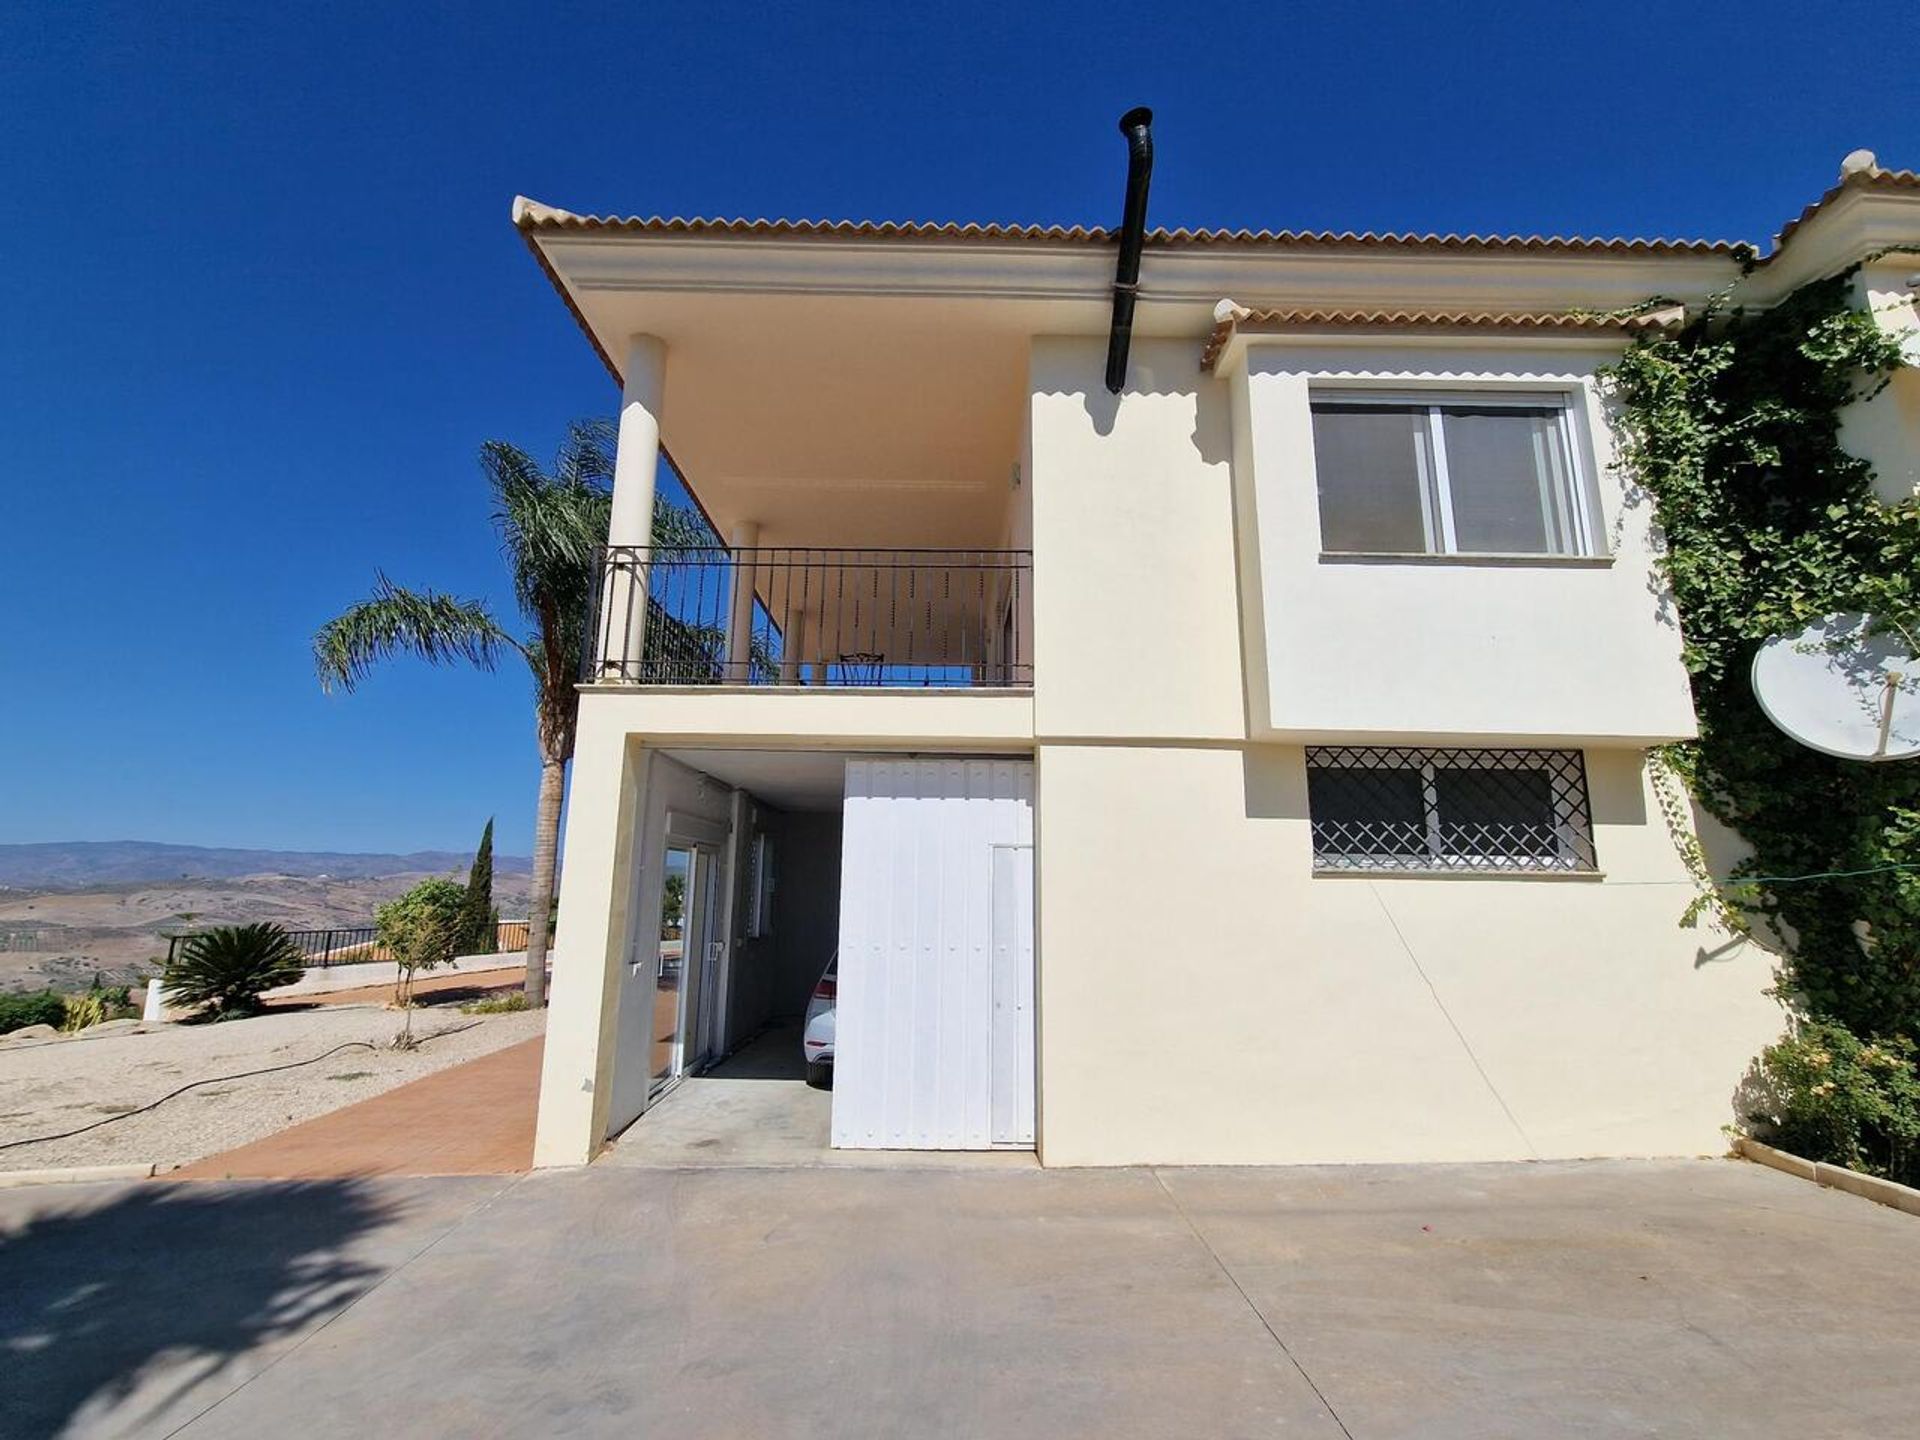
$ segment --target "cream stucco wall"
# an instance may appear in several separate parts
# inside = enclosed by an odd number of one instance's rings
[[[1038,753],[1041,1151],[1046,1164],[1363,1162],[1718,1153],[1736,1085],[1751,1056],[1781,1028],[1767,953],[1749,945],[1719,954],[1720,937],[1676,926],[1691,891],[1645,785],[1639,751],[1588,752],[1601,880],[1312,876],[1302,750],[1294,746],[1043,745]]]
[[[1882,329],[1901,338],[1908,362],[1878,393],[1847,406],[1841,413],[1840,442],[1849,452],[1869,461],[1874,467],[1877,493],[1892,502],[1920,495],[1920,300],[1910,282],[1915,272],[1910,265],[1884,264],[1866,267],[1855,277],[1855,303],[1872,314]]]
[[[1035,561],[1040,1147],[1045,1164],[1349,1162],[1717,1152],[1746,1063],[1781,1028],[1767,953],[1676,926],[1692,891],[1645,783],[1642,746],[1613,742],[1587,750],[1601,878],[1314,877],[1301,748],[1255,741],[1267,675],[1288,723],[1319,732],[1501,741],[1688,734],[1693,723],[1674,630],[1651,579],[1643,519],[1626,506],[1618,477],[1597,472],[1613,563],[1603,566],[1320,566],[1303,370],[1270,366],[1239,382],[1201,374],[1191,345],[1137,344],[1130,388],[1118,401],[1099,391],[1100,345],[1048,338],[1033,345],[1030,449]],[[1515,365],[1513,354],[1433,357],[1452,382],[1550,375],[1580,397],[1604,464],[1610,459],[1586,350]],[[1357,363],[1294,353],[1317,371]],[[1400,379],[1429,362],[1399,355]]]
[[[1651,575],[1650,506],[1628,504],[1628,488],[1617,471],[1594,370],[1615,352],[1590,345],[1422,343],[1418,338],[1389,347],[1371,336],[1362,343],[1269,340],[1252,346],[1227,381],[1242,430],[1235,478],[1244,543],[1255,560],[1244,574],[1251,666],[1262,673],[1248,694],[1254,730],[1271,738],[1320,739],[1436,736],[1649,743],[1692,736],[1694,723],[1676,616]],[[1309,396],[1319,387],[1400,392],[1552,394],[1569,402],[1584,489],[1606,554],[1592,559],[1521,557],[1500,561],[1414,556],[1335,557],[1322,553]]]
[[[1745,1064],[1780,1028],[1764,951],[1713,952],[1719,940],[1676,928],[1690,891],[1645,785],[1641,739],[1687,732],[1691,713],[1636,518],[1615,490],[1604,500],[1611,566],[1320,567],[1310,480],[1282,431],[1305,414],[1299,375],[1256,371],[1244,381],[1202,374],[1190,340],[1136,340],[1130,390],[1117,400],[1100,389],[1100,340],[1035,339],[1016,514],[1032,530],[1033,694],[597,689],[583,696],[538,1147],[541,1165],[583,1161],[632,1106],[619,1089],[621,987],[654,805],[644,764],[650,746],[695,744],[1036,754],[1040,1146],[1045,1163],[1368,1161],[1715,1151]],[[1601,879],[1313,877],[1298,740],[1267,743],[1265,711],[1277,705],[1327,738],[1350,732],[1452,741],[1587,740]],[[1585,354],[1553,361],[1592,408]],[[1372,663],[1391,632],[1413,652],[1395,673]]]
[[[559,893],[560,918],[550,951],[552,972],[534,1150],[536,1167],[583,1164],[597,1152],[607,1136],[630,917],[634,907],[633,869],[637,853],[637,825],[646,757],[612,706],[592,706],[583,696],[568,798]]]
[[[552,949],[553,977],[534,1157],[540,1167],[583,1164],[642,1110],[645,1088],[651,974],[634,968],[635,942],[659,911],[659,862],[668,811],[699,818],[723,831],[730,822],[734,792],[657,752],[668,746],[1029,753],[1033,735],[1033,697],[1019,692],[858,691],[602,686],[584,690],[565,828],[559,926]],[[736,971],[737,998],[751,1020],[779,1002],[758,976]],[[746,944],[733,953],[736,966],[760,966],[767,958]],[[811,955],[792,959],[796,971],[817,963]]]
[[[1203,380],[1189,341],[1134,341],[1129,392],[1118,401],[1101,387],[1103,341],[1041,338],[1032,346],[1030,435],[1034,564],[1035,730],[1042,735],[1237,739],[1246,733],[1240,669],[1238,601],[1235,580],[1230,443],[1225,388]]]
[[[909,689],[867,691],[805,687],[639,687],[613,685],[589,688],[582,696],[581,729],[646,736],[657,742],[746,744],[794,748],[889,748],[945,741],[941,749],[970,744],[986,749],[1028,746],[1034,735],[1033,696],[1021,691]]]
[[[536,1162],[583,1162],[631,1103],[619,1101],[621,999],[647,840],[671,782],[648,774],[650,748],[679,744],[1036,755],[1041,1145],[1046,1162],[1451,1159],[1713,1151],[1746,1062],[1779,1029],[1767,956],[1675,927],[1690,890],[1644,785],[1643,746],[1692,731],[1677,634],[1650,568],[1647,517],[1612,471],[1592,345],[1423,338],[1409,332],[1245,340],[1213,376],[1197,365],[1215,301],[1362,309],[1610,309],[1664,294],[1698,305],[1736,277],[1726,253],[1409,246],[1153,246],[1148,254],[1126,395],[1101,389],[1112,256],[1101,246],[591,232],[573,220],[528,229],[604,354],[624,358],[630,395],[648,389],[632,358],[665,355],[672,383],[645,403],[725,528],[751,521],[765,544],[1030,546],[1032,695],[594,689],[584,695],[570,800]],[[1305,396],[1316,377],[1363,383],[1562,386],[1580,401],[1608,564],[1322,561]],[[1585,747],[1602,879],[1313,877],[1301,743],[1363,738],[1458,744],[1544,741]],[[1862,295],[1897,326],[1912,322],[1913,193],[1862,184],[1832,196],[1744,286],[1755,305],[1862,258]],[[1875,464],[1889,496],[1920,488],[1920,393],[1909,370],[1881,398],[1848,411],[1844,439]],[[645,517],[656,459],[646,424],[621,454],[625,514]]]

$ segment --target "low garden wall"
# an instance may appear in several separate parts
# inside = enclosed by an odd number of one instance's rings
[[[263,998],[270,1000],[334,992],[392,983],[396,980],[396,965],[391,961],[370,962],[309,967],[301,980],[291,985],[264,992]],[[525,967],[525,955],[523,951],[457,957],[450,966],[442,966],[419,972],[418,979],[429,979],[454,975]]]

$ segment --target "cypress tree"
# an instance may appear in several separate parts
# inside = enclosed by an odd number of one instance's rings
[[[490,817],[486,824],[470,870],[465,893],[462,927],[464,945],[460,953],[491,953],[497,937],[494,928],[494,912],[492,900],[494,819]]]

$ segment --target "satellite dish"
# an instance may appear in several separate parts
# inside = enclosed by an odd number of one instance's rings
[[[1897,631],[1874,631],[1869,615],[1851,612],[1827,616],[1797,632],[1768,639],[1754,656],[1751,684],[1765,715],[1784,733],[1812,749],[1840,758],[1878,762],[1920,757],[1920,664],[1905,636]]]

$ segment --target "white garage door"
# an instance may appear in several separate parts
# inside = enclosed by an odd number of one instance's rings
[[[1034,1139],[1033,767],[1030,762],[990,760],[860,760],[847,763],[832,1131],[834,1146],[854,1148],[981,1149],[997,1146],[1031,1147]]]

